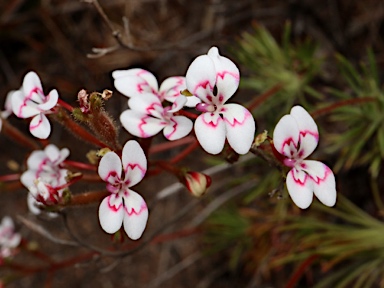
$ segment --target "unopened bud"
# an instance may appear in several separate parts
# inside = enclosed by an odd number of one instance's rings
[[[81,111],[81,112],[86,114],[90,112],[89,98],[88,100],[89,95],[87,94],[86,90],[83,89],[78,92],[78,98],[79,104]]]
[[[200,197],[205,194],[208,188],[210,187],[211,183],[211,179],[209,176],[202,173],[193,171],[190,171],[185,173],[184,180],[184,184],[189,191],[196,197]]]

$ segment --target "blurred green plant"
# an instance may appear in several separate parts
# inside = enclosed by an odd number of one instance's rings
[[[279,92],[259,106],[256,112],[257,116],[268,114],[271,111],[280,111],[285,114],[293,104],[298,102],[304,105],[308,105],[305,96],[307,94],[321,99],[322,96],[313,89],[308,84],[319,71],[323,60],[316,56],[317,45],[308,39],[298,44],[292,44],[291,39],[291,26],[288,21],[285,27],[281,47],[264,27],[257,24],[253,26],[253,31],[243,33],[236,47],[234,47],[233,52],[238,61],[246,67],[250,75],[247,77],[242,77],[240,85],[244,88],[249,88],[259,91],[265,91],[274,87],[281,87]]]
[[[272,262],[272,266],[282,266],[294,262],[304,261],[307,265],[303,269],[308,269],[311,263],[318,260],[322,268],[322,272],[329,272],[327,276],[317,277],[320,281],[315,286],[316,288],[329,287],[381,287],[384,274],[384,223],[371,216],[340,195],[336,209],[330,208],[315,202],[313,206],[320,213],[314,213],[303,215],[292,215],[286,218],[287,224],[280,227],[280,231],[286,240],[286,244],[290,244],[289,248],[281,252]],[[336,221],[329,221],[329,216],[333,217]],[[312,258],[310,262],[305,261]]]
[[[340,55],[337,56],[340,72],[348,86],[345,90],[340,90],[333,88],[329,88],[330,93],[342,101],[350,105],[342,105],[333,111],[330,118],[334,125],[333,127],[339,127],[338,131],[327,136],[328,144],[326,150],[329,153],[340,153],[334,168],[337,171],[343,169],[347,170],[353,167],[360,166],[369,167],[369,172],[374,179],[378,176],[384,156],[384,90],[380,83],[378,70],[375,58],[371,50],[368,50],[368,62],[360,65],[360,71],[354,67],[350,61]],[[344,132],[340,133],[341,128]]]

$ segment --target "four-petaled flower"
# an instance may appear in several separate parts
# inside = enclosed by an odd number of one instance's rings
[[[312,203],[313,193],[324,204],[331,207],[335,205],[336,201],[336,191],[335,178],[331,169],[321,162],[312,160],[303,160],[307,157],[314,151],[317,146],[319,139],[319,135],[317,126],[313,119],[305,109],[300,106],[296,106],[291,109],[290,114],[282,117],[276,126],[273,135],[274,146],[279,153],[285,156],[283,162],[285,166],[292,168],[287,174],[286,183],[288,191],[294,203],[300,208],[305,209]]]
[[[10,257],[14,252],[16,247],[20,244],[21,240],[21,238],[20,234],[15,232],[14,224],[12,220],[9,216],[4,216],[0,225],[0,264],[3,258],[5,258]]]
[[[231,147],[239,154],[246,154],[249,150],[254,139],[255,123],[251,113],[245,108],[238,104],[224,104],[233,96],[239,85],[240,74],[238,69],[232,61],[225,57],[220,56],[218,49],[212,46],[207,55],[201,55],[194,60],[189,67],[186,76],[187,89],[194,95],[201,99],[203,103],[197,104],[196,109],[203,112],[196,120],[194,125],[196,136],[204,150],[212,154],[217,154],[222,151],[226,138]]]
[[[186,101],[186,97],[180,95],[171,106],[164,107],[158,97],[149,93],[145,93],[138,97],[133,97],[129,99],[128,104],[130,109],[123,112],[120,117],[120,120],[124,128],[134,136],[145,138],[150,137],[158,133],[162,130],[165,137],[169,140],[176,140],[185,137],[192,129],[193,125],[191,120],[184,116],[175,116],[174,113],[182,109],[184,104]]]
[[[70,151],[66,148],[59,150],[54,144],[48,144],[44,150],[37,150],[33,151],[27,160],[27,165],[28,169],[21,176],[20,180],[24,186],[30,190],[28,197],[28,207],[33,214],[40,214],[41,212],[38,207],[40,203],[44,204],[44,201],[38,201],[45,198],[37,197],[42,190],[37,188],[37,184],[40,183],[40,188],[42,187],[42,183],[56,189],[58,198],[62,196],[63,189],[59,189],[67,183],[65,178],[67,175],[68,170],[62,167],[62,163],[69,155]],[[35,181],[39,178],[38,182]]]
[[[147,167],[147,161],[144,152],[137,141],[131,140],[124,145],[121,160],[115,152],[107,152],[100,161],[98,169],[99,176],[107,183],[107,190],[112,194],[103,199],[99,208],[99,218],[102,229],[106,232],[112,234],[118,231],[123,224],[125,231],[130,238],[134,240],[140,238],[146,226],[148,215],[148,209],[145,201],[139,194],[130,189],[133,186],[140,182],[146,173]]]
[[[177,76],[170,77],[163,81],[159,88],[156,78],[152,73],[144,69],[134,68],[135,69],[121,70],[117,70],[112,73],[112,77],[114,78],[114,86],[119,92],[128,97],[134,97],[146,93],[150,93],[157,96],[161,102],[165,100],[173,103],[180,96],[180,92],[186,90],[185,77]],[[183,105],[190,107],[194,107],[201,101],[196,97],[190,96]]]
[[[49,120],[45,115],[51,113],[51,109],[57,104],[59,96],[57,90],[53,89],[48,95],[45,95],[42,88],[41,82],[38,76],[35,72],[31,71],[25,75],[22,87],[12,94],[12,108],[15,115],[20,118],[28,118],[33,117],[30,123],[30,131],[33,136],[42,139],[46,139],[50,135],[51,127]]]

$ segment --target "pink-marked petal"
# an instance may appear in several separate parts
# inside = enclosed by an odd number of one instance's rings
[[[42,139],[47,139],[49,136],[51,132],[51,126],[49,121],[47,117],[43,114],[38,114],[40,115],[37,115],[31,120],[29,128],[30,128],[30,133],[37,138]]]
[[[174,101],[170,110],[168,110],[168,113],[173,113],[181,110],[187,101],[187,97],[180,95],[177,99],[173,99],[176,101]]]
[[[38,109],[39,109],[42,111],[48,111],[54,107],[55,107],[58,101],[59,96],[57,91],[58,90],[54,89],[45,97],[44,103],[38,105]]]
[[[337,196],[336,190],[336,186],[335,177],[332,171],[328,166],[321,162],[312,160],[306,160],[302,162],[303,170],[306,171],[313,180],[314,193],[317,198],[325,205],[331,207],[335,205]]]
[[[159,98],[155,95],[150,93],[144,93],[138,97],[133,97],[129,99],[128,104],[131,110],[147,114],[147,115],[151,115],[157,118],[162,118],[162,114],[164,109],[161,103]]]
[[[26,103],[25,97],[22,91],[18,90],[13,93],[11,100],[11,104],[13,112],[17,117],[22,118],[28,118],[36,115],[40,113],[40,111],[37,107],[37,104],[33,103],[28,103],[28,106]]]
[[[305,158],[313,152],[317,146],[319,139],[319,135],[317,126],[315,122],[308,112],[304,108],[300,106],[294,106],[291,110],[290,115],[296,120],[298,127],[300,131],[300,153],[302,159]]]
[[[142,180],[146,172],[147,168],[147,160],[143,150],[137,141],[131,140],[124,145],[122,153],[122,161],[124,169],[125,175],[125,181],[128,182],[128,187],[132,187],[138,183]]]
[[[124,70],[118,70],[113,72],[112,75],[115,80],[114,83],[115,87],[119,92],[128,97],[133,97],[145,92],[150,93],[158,93],[158,84],[156,79],[154,75],[148,71],[143,69],[135,68],[134,69]]]
[[[103,230],[108,233],[112,234],[118,231],[121,227],[123,222],[124,214],[124,210],[122,198],[119,194],[111,194],[111,195],[103,199],[99,207],[99,212],[98,210],[100,224]]]
[[[143,138],[147,138],[155,135],[161,131],[167,124],[164,120],[151,117],[144,113],[139,112],[132,110],[125,110],[120,116],[120,120],[124,128],[131,134],[135,136]]]
[[[25,76],[23,80],[23,83],[21,91],[23,92],[26,98],[34,101],[37,103],[42,103],[42,98],[44,95],[41,82],[39,76],[33,71],[29,71]]]
[[[239,154],[246,154],[249,150],[251,146],[254,139],[255,129],[256,129],[255,122],[251,114],[247,109],[242,106],[238,104],[225,104],[221,110],[224,118],[228,142],[233,149]]]
[[[170,77],[164,80],[160,86],[159,90],[159,94],[163,97],[162,98],[161,100],[166,100],[170,102],[174,102],[177,97],[181,95],[180,92],[186,89],[186,84],[185,77],[177,76],[173,76],[175,77]]]
[[[34,150],[30,155],[27,160],[27,166],[29,170],[37,170],[41,169],[45,162],[47,157],[44,151],[40,150]]]
[[[187,98],[187,102],[184,105],[187,107],[191,107],[195,108],[198,103],[201,103],[201,101],[198,97],[194,96],[187,96],[189,97],[185,97]]]
[[[186,82],[187,88],[191,93],[199,98],[203,101],[208,103],[212,102],[208,98],[212,99],[213,94],[213,90],[216,83],[216,72],[215,68],[214,63],[211,58],[207,55],[201,55],[194,60],[189,67],[186,74]]]
[[[173,116],[175,117],[171,117],[169,124],[165,127],[163,131],[164,135],[167,139],[171,141],[183,138],[184,137],[189,134],[193,127],[193,124],[191,120],[184,116]]]
[[[124,194],[125,208],[125,213],[123,221],[124,229],[127,234],[132,240],[136,240],[140,238],[145,229],[148,218],[148,209],[146,204],[143,198],[137,193],[129,189],[128,194]]]
[[[284,115],[277,124],[275,128],[273,133],[273,137],[274,145],[277,151],[283,155],[290,158],[295,158],[297,153],[300,132],[295,119],[290,115]]]
[[[202,113],[196,120],[194,126],[195,133],[198,140],[203,149],[207,152],[214,155],[220,153],[224,147],[226,132],[224,121],[218,113]]]
[[[293,201],[299,208],[304,209],[308,208],[312,202],[313,198],[313,189],[314,189],[312,180],[304,171],[293,168],[289,172],[286,179],[286,183],[288,191]]]
[[[213,47],[208,51],[208,55],[214,63],[216,74],[216,80],[217,92],[218,90],[217,96],[222,95],[224,98],[223,102],[226,102],[229,98],[233,96],[239,85],[240,78],[240,74],[238,69],[236,65],[229,59],[220,55],[217,47]]]
[[[44,148],[45,153],[52,163],[54,165],[58,165],[64,161],[69,155],[70,153],[69,149],[65,148],[64,148],[60,150],[54,145],[53,144],[49,144]]]
[[[114,152],[107,152],[101,159],[99,163],[98,169],[98,173],[102,180],[111,184],[116,184],[116,185],[120,183],[122,170],[122,164],[120,159],[118,155]]]

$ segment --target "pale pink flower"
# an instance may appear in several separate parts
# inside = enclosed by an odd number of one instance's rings
[[[140,238],[146,226],[148,215],[148,209],[145,201],[139,194],[130,188],[142,180],[147,170],[147,161],[144,153],[138,142],[131,140],[124,145],[121,158],[114,152],[109,152],[104,155],[100,161],[98,169],[99,176],[107,183],[107,190],[112,194],[103,199],[99,208],[99,218],[102,229],[106,232],[111,234],[115,233],[123,226],[125,231],[130,238],[135,240]]]
[[[51,113],[51,109],[56,106],[59,97],[57,90],[53,90],[47,95],[44,94],[40,79],[35,72],[31,71],[25,75],[22,86],[19,90],[15,91],[12,95],[11,105],[15,115],[20,118],[28,118],[33,117],[29,126],[31,134],[36,137],[42,139],[47,139],[51,132],[51,126],[49,121],[45,114]]]
[[[207,55],[201,55],[194,60],[189,67],[186,76],[186,82],[189,92],[201,99],[202,103],[197,104],[196,109],[203,112],[196,120],[194,127],[197,138],[203,149],[212,154],[217,154],[222,151],[226,139],[235,152],[239,154],[246,154],[249,150],[254,139],[255,127],[255,122],[250,112],[245,108],[238,104],[225,104],[235,93],[239,85],[240,76],[239,71],[235,64],[229,59],[220,55],[217,47],[213,47],[209,50]]]
[[[317,126],[313,119],[303,107],[299,106],[295,106],[291,110],[289,114],[282,117],[276,126],[273,135],[274,146],[278,152],[285,157],[284,164],[288,167],[293,168],[287,173],[286,183],[288,191],[294,203],[300,208],[305,209],[312,203],[313,197],[313,193],[325,206],[334,206],[336,202],[336,186],[334,174],[331,169],[322,162],[311,160],[304,160],[316,149],[319,139],[319,135]]]
[[[165,100],[173,103],[181,95],[180,92],[186,90],[185,77],[178,76],[170,77],[163,81],[159,88],[156,77],[150,72],[144,69],[134,68],[135,69],[121,70],[117,70],[112,73],[112,77],[114,78],[114,86],[119,92],[128,97],[133,97],[141,95],[144,93],[150,93],[157,96],[162,103]],[[201,101],[197,98],[192,96],[187,98],[187,101],[183,105],[190,107],[194,107]]]

